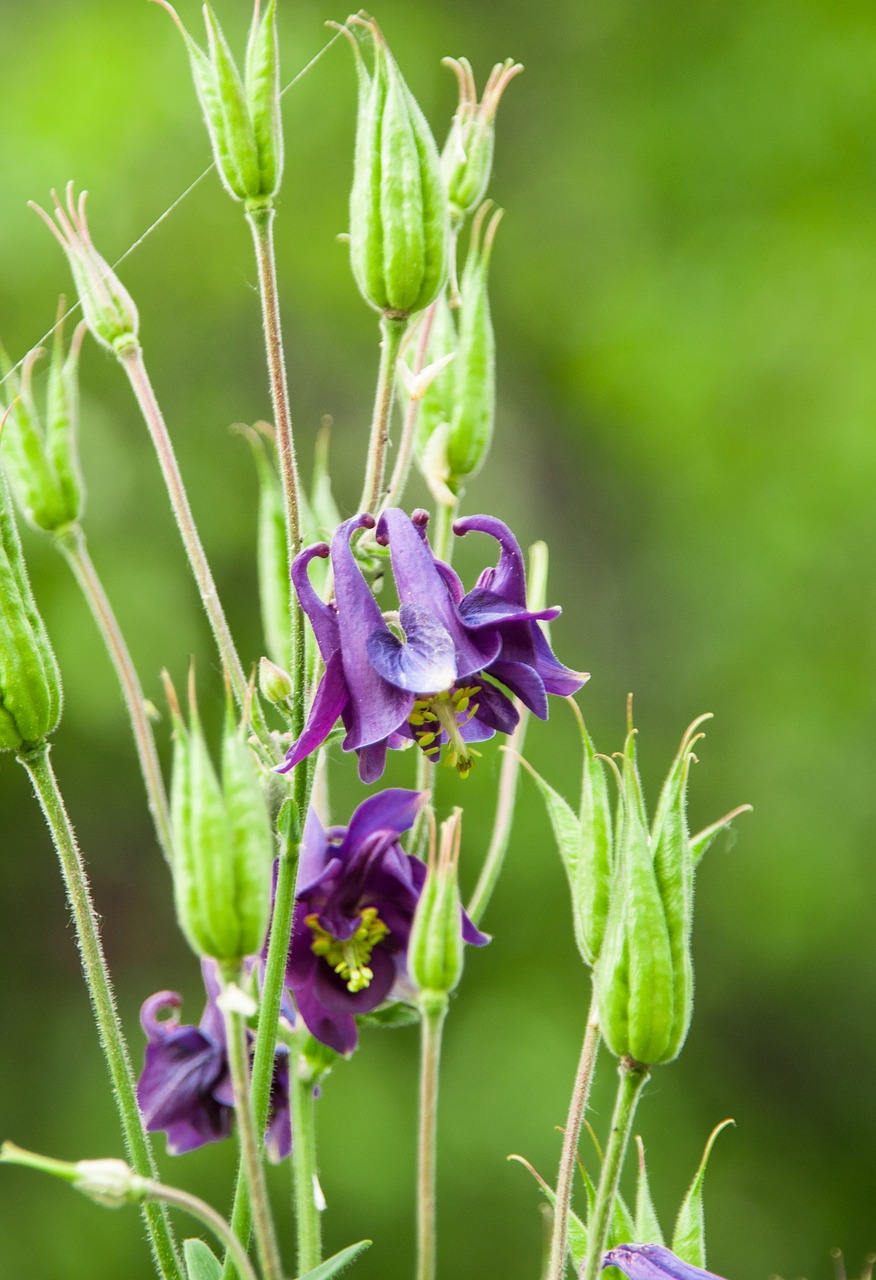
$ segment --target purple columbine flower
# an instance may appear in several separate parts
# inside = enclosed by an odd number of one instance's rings
[[[137,1097],[148,1131],[166,1131],[168,1152],[177,1155],[230,1136],[234,1114],[234,1098],[228,1063],[224,1019],[216,1002],[220,992],[216,964],[210,960],[202,960],[202,972],[208,998],[199,1026],[180,1025],[177,1014],[182,1002],[178,992],[160,991],[144,1001],[140,1020],[147,1037],[144,1068],[137,1085]],[[278,1161],[289,1155],[291,1148],[291,1122],[289,1104],[288,1049],[279,1044],[276,1051],[266,1143],[270,1159]],[[287,1001],[282,1013],[291,1021],[295,1015]],[[170,1017],[158,1016],[170,1010]]]
[[[500,546],[499,564],[482,572],[474,589],[467,594],[453,569],[433,556],[426,536],[427,512],[415,511],[412,519],[395,507],[382,514],[376,529],[377,542],[389,546],[399,602],[398,613],[383,615],[356,562],[349,540],[358,529],[375,527],[373,517],[366,514],[344,522],[336,530],[330,548],[323,542],[303,550],[292,564],[292,578],[302,606],[310,620],[326,668],[304,729],[289,751],[280,772],[292,768],[324,742],[340,716],[345,728],[344,749],[358,752],[360,779],[371,783],[383,773],[387,747],[400,748],[414,742],[435,760],[446,745],[450,761],[463,776],[469,772],[475,753],[468,744],[513,731],[519,716],[503,685],[541,718],[548,717],[547,693],[574,694],[588,677],[558,663],[538,623],[558,616],[560,609],[527,610],[524,561],[516,538],[499,519],[478,515],[455,522],[457,535],[479,530],[495,538]],[[310,583],[308,565],[313,558],[331,556],[336,603],[322,602]]]
[[[350,1053],[357,1045],[356,1015],[371,1012],[392,994],[413,995],[407,978],[406,955],[414,913],[426,878],[426,865],[403,851],[398,837],[411,827],[426,794],[390,788],[365,800],[352,815],[349,826],[324,829],[312,808],[308,813],[300,851],[292,932],[285,979],[301,1017],[313,1036],[339,1053]],[[488,942],[463,912],[463,938],[476,946]]]
[[[604,1255],[602,1267],[617,1267],[631,1280],[722,1280],[713,1273],[697,1267],[680,1259],[666,1247],[654,1244],[621,1244]]]

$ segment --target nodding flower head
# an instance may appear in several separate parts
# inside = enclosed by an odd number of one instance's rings
[[[357,1044],[356,1014],[369,1013],[385,1001],[392,993],[414,995],[407,973],[407,952],[413,920],[428,872],[424,863],[402,850],[399,836],[411,827],[426,794],[393,788],[367,798],[352,815],[349,826],[324,829],[313,810],[308,813],[300,854],[293,925],[285,979],[304,1023],[318,1040],[340,1053],[350,1053]],[[462,938],[477,946],[487,940],[462,912]]]
[[[417,510],[411,518],[399,509],[385,510],[376,527],[377,543],[389,546],[399,605],[398,613],[383,615],[349,545],[356,530],[375,527],[373,517],[365,514],[340,524],[331,543],[307,547],[294,561],[291,575],[302,606],[310,620],[326,668],[304,729],[289,751],[281,772],[293,767],[324,742],[340,716],[345,728],[344,749],[357,751],[361,780],[371,783],[383,773],[387,747],[400,748],[415,743],[434,761],[442,755],[465,777],[477,753],[470,744],[513,731],[519,717],[502,684],[542,719],[548,717],[547,693],[569,694],[578,690],[588,677],[564,667],[554,656],[538,622],[556,617],[560,609],[527,610],[524,560],[513,534],[500,520],[487,516],[468,517],[453,526],[458,536],[477,530],[496,538],[501,550],[498,564],[484,571],[468,594],[453,570],[433,555],[426,536],[427,513]],[[335,603],[322,602],[309,581],[308,566],[313,558],[330,556],[334,573]]]

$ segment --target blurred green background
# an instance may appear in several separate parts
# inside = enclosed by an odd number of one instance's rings
[[[874,817],[874,552],[876,544],[876,15],[867,0],[590,0],[536,6],[517,0],[385,0],[377,15],[410,83],[442,139],[456,98],[440,56],[467,54],[481,84],[491,64],[510,54],[527,65],[502,104],[492,195],[507,211],[494,256],[492,297],[499,350],[499,415],[492,462],[466,495],[465,511],[488,509],[552,546],[550,597],[566,609],[552,634],[559,657],[594,674],[579,700],[601,750],[620,747],[627,690],[635,690],[644,781],[653,795],[686,724],[704,709],[716,713],[692,781],[692,822],[703,825],[742,800],[756,808],[707,858],[698,880],[695,1023],[679,1063],[655,1072],[637,1125],[648,1147],[655,1198],[667,1230],[711,1126],[730,1114],[738,1121],[717,1146],[708,1180],[709,1266],[727,1277],[828,1277],[837,1245],[855,1273],[876,1243],[876,993]],[[25,204],[72,179],[90,190],[91,230],[108,258],[120,256],[200,172],[209,158],[180,41],[166,14],[140,0],[1,0],[0,335],[16,359],[47,331],[68,276],[58,248]],[[447,1028],[440,1159],[441,1275],[535,1278],[541,1240],[537,1187],[506,1155],[519,1151],[552,1179],[589,995],[572,941],[564,882],[535,790],[524,782],[509,865],[486,921],[495,942],[472,956]],[[121,274],[140,305],[145,350],[235,634],[247,662],[261,653],[253,562],[255,485],[246,448],[227,426],[270,414],[249,240],[241,217],[211,174],[132,255]],[[161,986],[182,990],[191,1021],[201,1013],[197,968],[174,929],[165,870],[151,836],[119,693],[86,609],[53,549],[26,531],[26,553],[64,673],[66,708],[53,756],[90,867],[122,1009],[139,1060],[138,1003]],[[122,1154],[53,853],[22,770],[7,756],[0,763],[2,877],[0,1135],[64,1158]],[[340,41],[284,98],[288,161],[277,227],[290,382],[305,466],[321,414],[333,416],[337,495],[345,514],[356,500],[376,365],[376,319],[354,291],[343,244],[353,139],[354,73]],[[181,680],[190,653],[198,656],[203,704],[219,712],[216,663],[146,436],[119,371],[90,343],[83,356],[82,448],[90,493],[86,530],[150,696],[159,702],[161,666]],[[417,1038],[410,1032],[365,1034],[359,1055],[330,1078],[319,1105],[328,1246],[370,1235],[376,1243],[355,1272],[363,1280],[410,1274]],[[18,1280],[113,1280],[150,1274],[136,1213],[108,1214],[25,1171],[0,1173],[0,1276]],[[289,80],[326,42],[323,20],[346,16],[322,0],[283,0],[284,77]],[[530,758],[568,796],[577,785],[576,731],[561,704],[529,737]],[[235,1153],[231,1144],[161,1163],[164,1174],[227,1207]],[[498,756],[491,750],[466,786],[465,874],[473,880],[490,823]],[[604,1135],[614,1074],[604,1058],[591,1119]],[[239,43],[249,18],[244,0],[224,0],[219,16]],[[337,765],[339,810],[358,798],[349,760]],[[459,563],[471,574],[484,547],[466,547]],[[274,1171],[278,1205],[288,1203],[285,1171]],[[179,0],[183,18],[198,25],[194,0]],[[409,756],[387,777],[408,785]]]

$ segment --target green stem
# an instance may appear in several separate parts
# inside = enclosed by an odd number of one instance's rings
[[[277,437],[277,446],[283,487],[287,548],[290,565],[300,550],[302,542],[300,482],[289,403],[277,283],[273,233],[274,210],[270,206],[247,211],[246,217],[252,233],[258,271],[266,354]],[[290,584],[292,673],[294,690],[292,731],[296,737],[300,734],[303,723],[305,688],[305,651],[303,614],[296,594]]]
[[[296,1045],[292,1050],[289,1075],[293,1133],[294,1137],[292,1155],[295,1215],[297,1230],[297,1269],[301,1276],[317,1267],[322,1259],[321,1212],[317,1197],[317,1170],[314,1082],[301,1048],[300,1039],[296,1036]]]
[[[127,1149],[134,1170],[141,1176],[155,1178],[157,1172],[137,1102],[135,1079],[127,1046],[117,1011],[110,977],[100,939],[98,921],[91,897],[86,871],[49,758],[49,746],[45,743],[18,757],[27,771],[46,820],[58,854],[75,927],[85,978],[95,1015],[100,1041],[110,1073]],[[156,1266],[164,1280],[183,1280],[174,1240],[164,1209],[148,1204],[143,1212]]]
[[[619,1066],[620,1081],[598,1188],[589,1224],[587,1254],[581,1272],[581,1280],[598,1280],[614,1208],[622,1166],[631,1131],[636,1108],[642,1088],[649,1076],[649,1068],[626,1057],[621,1059]]]
[[[442,1033],[448,1005],[446,994],[424,993],[421,1016],[421,1056],[419,1122],[416,1280],[434,1280],[436,1272],[436,1152],[439,1073]]]
[[[240,984],[242,976],[238,969],[233,974],[223,973],[223,1016],[225,1021],[229,1066],[234,1096],[242,1166],[246,1174],[257,1248],[264,1280],[283,1280],[282,1266],[266,1186],[262,1156],[262,1143],[259,1136],[265,1130],[256,1128],[251,1095],[246,1021],[242,1014],[227,1007],[227,999],[233,990],[233,983]]]
[[[148,375],[139,345],[126,346],[119,356],[151,435],[168,492],[175,517],[224,668],[227,672],[235,699],[242,709],[248,703],[248,683],[229,628],[199,534],[195,524],[169,434]],[[254,730],[266,741],[267,733],[258,703],[254,697],[251,710]]]
[[[593,1075],[599,1040],[598,1005],[594,990],[591,1000],[583,1043],[568,1113],[558,1174],[549,1261],[545,1275],[547,1280],[561,1280],[565,1273],[567,1229],[578,1142]]]
[[[459,504],[458,500],[452,504],[438,503],[436,512],[432,542],[435,557],[450,564],[452,552],[451,532],[452,524],[458,514]]]
[[[159,844],[167,861],[172,863],[173,845],[168,802],[151,725],[145,709],[145,701],[141,684],[117,620],[89,554],[83,532],[78,526],[73,526],[56,537],[56,544],[68,562],[85,597],[103,638],[119,680],[131,723],[145,789]]]
[[[266,1126],[269,1109],[278,1026],[293,913],[297,861],[295,850],[287,848],[279,860],[270,938],[261,999],[252,1070],[252,1099],[255,1129],[260,1142]],[[231,1219],[232,1230],[246,1247],[249,1241],[252,1222],[252,1216],[246,1171],[242,1162],[238,1173]],[[234,1271],[230,1259],[226,1258],[222,1280],[231,1280]],[[296,774],[305,772],[303,764],[295,769]]]
[[[206,1202],[191,1194],[150,1180],[143,1190],[147,1200],[160,1201],[181,1209],[202,1222],[222,1243],[233,1260],[239,1276],[241,1280],[258,1280],[255,1272],[242,1245],[221,1215]]]
[[[389,441],[389,434],[395,382],[395,367],[402,340],[408,324],[408,319],[385,314],[381,318],[381,352],[365,477],[359,508],[360,512],[375,512],[380,506],[383,493],[386,454]]]
[[[399,504],[408,480],[413,454],[413,449],[422,397],[415,398],[411,395],[406,408],[400,442],[387,492],[381,504],[381,509]],[[436,301],[423,313],[419,328],[412,372],[416,376],[424,369],[430,334],[437,306]]]

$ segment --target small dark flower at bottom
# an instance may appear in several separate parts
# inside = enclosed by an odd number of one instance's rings
[[[204,959],[202,972],[208,998],[199,1026],[180,1025],[177,1014],[182,1002],[178,993],[167,991],[158,992],[143,1003],[140,1020],[148,1040],[143,1071],[137,1086],[138,1101],[149,1132],[166,1131],[168,1152],[177,1155],[230,1136],[234,1114],[234,1101],[228,1061],[224,1019],[216,1002],[220,992],[216,964]],[[277,1161],[286,1157],[291,1149],[291,1123],[289,1106],[288,1051],[284,1045],[277,1045],[266,1144],[270,1159]],[[294,1014],[287,1000],[282,1013],[291,1023]],[[170,1017],[159,1016],[170,1010]]]
[[[722,1280],[713,1273],[685,1262],[664,1246],[652,1244],[622,1244],[607,1252],[603,1258],[602,1267],[615,1267],[620,1270],[631,1280]]]

